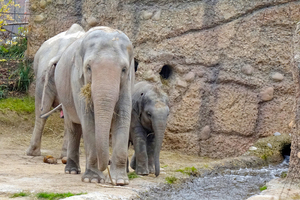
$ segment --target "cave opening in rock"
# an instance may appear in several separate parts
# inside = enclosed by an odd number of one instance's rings
[[[138,60],[134,59],[134,63],[135,73],[137,71],[139,63],[138,64]]]
[[[284,145],[281,151],[281,153],[284,159],[288,162],[289,162],[290,155],[291,149],[291,144],[288,144]]]
[[[161,70],[160,73],[159,73],[162,78],[167,79],[171,76],[172,72],[172,69],[170,65],[164,65]]]

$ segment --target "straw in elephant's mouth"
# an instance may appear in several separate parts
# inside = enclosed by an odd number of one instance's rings
[[[85,99],[86,107],[86,109],[91,108],[92,108],[92,104],[91,91],[91,83],[87,83],[89,84],[86,84],[82,87],[80,92],[80,96]]]

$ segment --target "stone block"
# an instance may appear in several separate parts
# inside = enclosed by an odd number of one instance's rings
[[[213,131],[221,133],[234,134],[247,136],[251,135],[255,132],[255,128],[256,122],[258,115],[258,103],[257,94],[245,88],[241,87],[237,85],[220,85],[216,90],[215,99],[215,103],[216,104],[212,105],[214,114],[213,118],[214,122],[214,126]]]

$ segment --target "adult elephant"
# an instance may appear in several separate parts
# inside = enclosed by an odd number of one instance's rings
[[[65,52],[56,67],[55,74],[55,81],[58,95],[63,107],[64,115],[65,127],[69,136],[68,152],[67,164],[65,168],[65,173],[80,173],[79,158],[79,147],[81,135],[83,133],[84,144],[86,155],[86,170],[82,177],[82,181],[87,182],[95,181],[100,182],[104,182],[104,176],[102,172],[107,168],[109,160],[109,134],[111,129],[112,137],[112,146],[113,150],[111,159],[110,172],[114,184],[121,185],[130,184],[126,172],[127,150],[132,103],[131,91],[133,86],[134,78],[134,70],[133,49],[132,44],[127,36],[120,31],[106,27],[96,27],[89,30],[84,36],[73,43]]]
[[[26,152],[27,155],[33,156],[37,156],[41,155],[41,141],[42,133],[47,119],[39,118],[43,111],[48,111],[52,106],[55,107],[59,103],[56,90],[54,83],[54,73],[50,73],[49,71],[54,70],[57,63],[68,46],[83,35],[85,32],[81,26],[77,24],[73,24],[68,30],[57,35],[49,39],[43,43],[35,55],[34,60],[34,70],[36,79],[35,98],[35,124],[30,144]],[[66,150],[67,142],[65,139],[62,151],[62,157],[66,156]]]
[[[166,94],[159,88],[147,82],[143,81],[135,84],[134,89],[132,100],[133,107],[131,119],[130,134],[130,140],[133,144],[135,153],[132,157],[130,165],[135,170],[137,174],[142,175],[154,174],[154,172],[157,177],[160,173],[160,168],[159,157],[167,122],[167,120],[169,113],[168,98]]]

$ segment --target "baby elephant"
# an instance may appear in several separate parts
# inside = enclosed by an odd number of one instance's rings
[[[159,157],[167,122],[167,120],[169,113],[168,98],[166,94],[161,90],[155,86],[149,83],[144,81],[135,84],[133,92],[132,103],[132,110],[130,132],[130,142],[133,144],[135,153],[132,157],[130,165],[132,169],[134,169],[137,174],[142,175],[146,175],[155,173],[157,177],[160,173],[160,168]]]

